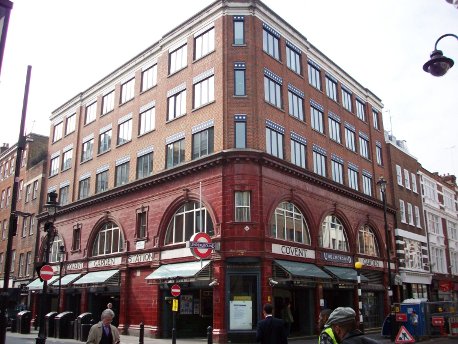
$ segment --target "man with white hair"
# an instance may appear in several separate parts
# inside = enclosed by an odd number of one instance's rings
[[[120,335],[118,329],[113,325],[111,323],[115,315],[115,313],[110,309],[105,309],[101,315],[101,321],[91,327],[86,344],[120,344]]]
[[[331,327],[335,337],[337,343],[342,344],[376,344],[379,343],[375,340],[365,336],[363,332],[362,332],[357,328],[356,315],[355,311],[350,307],[338,307],[332,312],[327,321],[325,327]]]

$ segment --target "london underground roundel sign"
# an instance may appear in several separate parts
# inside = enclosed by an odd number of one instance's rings
[[[208,258],[211,254],[213,249],[215,249],[215,244],[211,242],[211,237],[207,234],[203,232],[198,232],[200,233],[196,233],[190,238],[189,245],[191,252],[195,257],[199,259],[203,259]]]

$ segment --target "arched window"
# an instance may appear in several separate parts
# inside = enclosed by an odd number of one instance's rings
[[[51,263],[59,262],[59,247],[64,245],[63,241],[62,240],[58,235],[55,235],[54,238],[53,242],[51,244],[50,250],[49,257],[48,261]]]
[[[123,251],[124,241],[122,232],[117,225],[111,222],[105,224],[97,234],[93,246],[92,252],[92,256],[101,256],[121,252]]]
[[[348,242],[344,228],[340,220],[336,216],[332,215],[328,215],[324,220],[322,224],[321,231],[319,237],[319,243],[320,247],[343,251],[349,251]]]
[[[307,244],[310,244],[310,236],[308,227],[303,215],[299,209],[292,203],[286,202],[282,202],[277,207],[271,218],[270,224],[271,230],[271,234],[274,238]]]
[[[358,253],[367,255],[380,257],[380,253],[377,242],[376,238],[371,228],[367,225],[363,225],[359,230],[358,235]]]
[[[198,202],[191,201],[186,203],[178,209],[172,218],[168,226],[165,238],[165,245],[185,242],[189,240],[193,234],[200,232],[204,232],[211,236],[214,236],[214,227],[210,216],[205,207],[201,207]]]

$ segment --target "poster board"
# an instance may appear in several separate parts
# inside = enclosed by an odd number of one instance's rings
[[[230,302],[230,323],[229,330],[252,330],[252,301],[244,300],[235,300]]]
[[[186,315],[187,314],[193,314],[193,296],[191,295],[181,295],[180,298],[180,314]]]

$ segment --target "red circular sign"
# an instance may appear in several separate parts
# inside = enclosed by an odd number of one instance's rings
[[[54,275],[54,271],[51,265],[45,265],[41,267],[40,272],[40,278],[46,281],[50,280],[53,276]]]
[[[211,240],[211,237],[207,234],[203,232],[199,232],[194,234],[190,239],[190,248],[192,253],[195,257],[199,259],[203,259],[208,258],[211,254],[213,248],[214,250],[214,245]]]
[[[171,291],[171,295],[175,297],[179,296],[181,292],[181,288],[178,284],[174,284],[173,286],[172,284]]]

